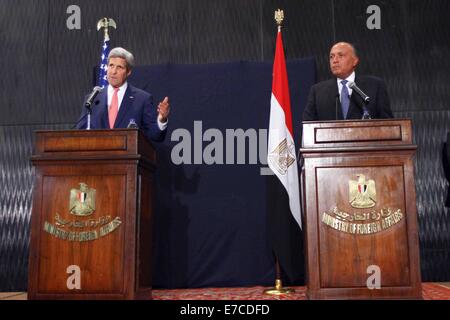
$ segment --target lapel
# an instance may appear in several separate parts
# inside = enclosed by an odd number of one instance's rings
[[[350,104],[348,114],[350,117],[349,119],[353,118],[354,119],[360,119],[362,116],[362,107],[360,104],[361,102],[357,93],[353,90],[352,91],[352,92],[350,100]],[[356,74],[354,83],[358,84],[358,78]]]
[[[130,84],[128,84],[127,89],[125,93],[121,104],[119,110],[117,117],[114,124],[114,128],[124,127],[124,125],[120,125],[123,120],[126,119],[126,114],[131,111],[131,109],[134,99],[134,90]]]
[[[361,108],[359,105],[357,94],[352,92],[349,109],[348,115],[351,116],[347,119],[359,119],[362,117]]]
[[[336,78],[333,78],[331,84],[329,91],[331,95],[330,96],[329,98],[331,102],[330,105],[334,106],[333,109],[333,117],[330,119],[343,120],[342,105],[341,107],[340,98],[340,94],[339,89]]]
[[[100,122],[99,127],[100,128],[109,128],[108,112],[107,99],[107,93],[108,91],[106,86],[97,97],[99,103],[97,109],[99,113],[100,113],[98,118]]]

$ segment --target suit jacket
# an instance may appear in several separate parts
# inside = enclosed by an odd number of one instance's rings
[[[303,121],[318,120],[342,120],[343,116],[340,102],[337,82],[336,77],[316,84],[311,87],[306,107],[303,113]],[[390,107],[389,99],[386,87],[384,83],[380,78],[369,76],[360,76],[356,75],[355,82],[361,90],[370,97],[370,103],[366,106],[372,118],[393,118],[393,114]],[[351,95],[348,113],[346,119],[361,119],[363,114],[363,107],[364,103],[361,97],[353,90]]]
[[[163,141],[167,130],[160,130],[157,121],[157,112],[153,105],[153,99],[152,95],[142,90],[128,84],[128,86],[121,103],[117,117],[114,124],[114,128],[127,128],[130,119],[134,119],[140,130],[142,130],[147,138],[156,141]],[[91,125],[91,129],[109,129],[109,124],[107,100],[107,90],[106,88],[97,95],[92,104]],[[77,129],[85,129],[87,126],[87,110],[83,106],[83,112],[76,126]]]

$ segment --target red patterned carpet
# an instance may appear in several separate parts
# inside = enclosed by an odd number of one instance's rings
[[[306,287],[292,287],[295,289],[295,293],[277,296],[264,294],[263,291],[268,287],[256,286],[258,287],[238,288],[213,288],[191,289],[157,290],[153,290],[153,299],[156,300],[306,300]],[[423,293],[423,300],[450,300],[450,288],[444,286],[439,284],[431,283],[422,283]]]

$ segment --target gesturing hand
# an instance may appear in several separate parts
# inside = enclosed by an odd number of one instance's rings
[[[170,110],[169,102],[169,98],[166,96],[163,101],[158,104],[157,110],[158,114],[158,118],[160,122],[165,123],[167,120]]]

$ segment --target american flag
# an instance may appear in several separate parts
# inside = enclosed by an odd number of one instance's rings
[[[107,76],[107,61],[110,49],[109,46],[109,38],[107,39],[105,38],[103,42],[101,58],[101,61],[99,73],[99,80],[98,85],[102,88],[103,88],[108,85]]]

